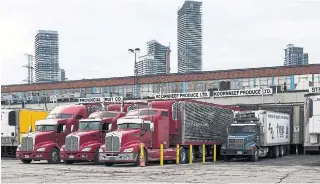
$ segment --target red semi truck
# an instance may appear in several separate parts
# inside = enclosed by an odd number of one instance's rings
[[[100,163],[99,162],[99,153],[98,151],[101,145],[105,143],[105,135],[106,133],[117,129],[117,120],[125,115],[128,111],[139,108],[143,108],[147,107],[147,103],[124,103],[120,104],[111,104],[107,106],[107,111],[93,112],[87,119],[83,119],[79,121],[79,127],[78,131],[70,134],[66,138],[65,144],[60,149],[60,156],[65,164],[73,164],[74,162],[85,161],[92,161],[96,164]]]
[[[22,136],[21,145],[18,146],[16,152],[16,158],[20,160],[24,163],[31,163],[33,159],[33,161],[47,160],[49,164],[50,163],[60,163],[60,150],[61,146],[65,143],[65,137],[72,132],[78,130],[79,120],[88,117],[92,113],[99,110],[105,103],[101,103],[101,105],[96,105],[96,102],[102,102],[106,101],[109,102],[118,101],[122,101],[122,97],[108,97],[104,98],[79,99],[80,104],[64,105],[58,106],[54,108],[44,120],[36,121],[35,126],[35,132],[31,132],[33,127],[29,126],[29,133]],[[93,103],[81,104],[85,100],[88,102],[95,102]]]
[[[156,161],[160,160],[160,144],[163,144],[164,156],[165,161],[176,161],[176,145],[180,144],[179,156],[180,163],[185,163],[189,161],[189,145],[193,145],[192,158],[201,157],[202,152],[201,145],[205,144],[206,156],[212,156],[213,144],[220,145],[226,140],[226,127],[233,122],[234,115],[232,108],[223,108],[213,104],[190,100],[166,100],[164,101],[152,101],[150,107],[131,111],[117,121],[118,129],[115,131],[107,133],[105,139],[105,144],[100,147],[99,152],[99,158],[100,162],[104,162],[107,167],[117,163],[134,163],[139,166],[140,144],[142,142],[144,149],[145,161],[146,165],[148,161]]]

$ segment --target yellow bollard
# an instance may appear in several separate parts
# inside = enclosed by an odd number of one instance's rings
[[[179,164],[179,157],[180,159],[179,154],[180,156],[179,150],[180,152],[179,144],[177,144],[176,147],[176,164]]]
[[[214,144],[213,153],[213,161],[216,162],[216,144]]]
[[[140,147],[140,167],[144,167],[145,166],[144,157],[144,152],[143,145],[141,142]]]
[[[160,144],[160,166],[163,166],[163,144]]]
[[[192,157],[192,145],[190,145],[189,154],[189,164],[192,164],[192,160],[193,162]]]
[[[205,157],[206,159],[205,154],[205,145],[203,143],[202,148],[202,162],[205,163],[206,162]]]

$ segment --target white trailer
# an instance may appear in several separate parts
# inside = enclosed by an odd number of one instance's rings
[[[306,95],[305,110],[305,114],[304,133],[304,153],[306,153],[310,151],[316,151],[320,153],[320,93],[320,88],[319,86],[319,91],[313,90],[316,93],[310,93]]]
[[[14,151],[13,149],[17,147],[18,143],[16,140],[17,135],[16,132],[16,110],[14,109],[1,109],[1,155],[3,155],[8,152],[7,151],[7,150]]]
[[[221,151],[221,155],[224,155],[226,161],[234,157],[249,157],[253,161],[257,161],[259,157],[269,156],[275,158],[283,156],[288,153],[289,148],[290,144],[290,114],[269,111],[263,110],[258,110],[256,111],[249,111],[239,112],[235,113],[235,122],[231,124],[228,128],[228,137],[226,143],[222,147]]]

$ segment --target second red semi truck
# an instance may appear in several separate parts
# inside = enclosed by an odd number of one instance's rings
[[[201,156],[202,152],[201,145],[205,145],[206,156],[212,156],[213,144],[221,145],[225,140],[227,134],[226,127],[233,122],[234,115],[232,109],[228,108],[219,107],[214,104],[190,100],[166,100],[162,101],[152,101],[149,108],[138,109],[129,112],[117,121],[117,130],[106,134],[105,139],[105,143],[99,150],[99,160],[109,166],[118,163],[134,163],[139,166],[140,145],[142,142],[144,152],[145,164],[149,161],[156,161],[160,160],[160,145],[163,144],[164,154],[164,161],[176,161],[176,145],[180,144],[179,157],[180,163],[185,163],[189,161],[189,145],[193,146],[191,158],[194,159]]]
[[[99,157],[98,152],[101,145],[105,143],[105,135],[106,133],[117,129],[117,120],[125,115],[128,111],[139,108],[143,108],[147,107],[147,103],[136,103],[129,103],[115,104],[111,104],[107,106],[107,111],[101,111],[92,113],[87,119],[83,119],[79,121],[79,127],[78,131],[72,133],[67,136],[65,141],[65,145],[62,146],[60,150],[60,156],[65,164],[73,164],[74,162],[87,161],[92,161],[96,164],[100,163],[99,162]]]

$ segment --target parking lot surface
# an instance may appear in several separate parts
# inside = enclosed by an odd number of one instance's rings
[[[22,164],[20,161],[11,159],[2,159],[1,168],[1,183],[320,183],[320,155],[308,155],[306,156],[300,155],[298,156],[288,156],[276,159],[262,159],[255,163],[246,161],[235,161],[227,162],[219,161],[215,163],[207,163],[205,164],[199,163],[179,165],[172,164],[168,164],[161,167],[156,163],[152,163],[151,166],[143,167],[135,167],[127,165],[116,165],[111,167],[107,167],[103,165],[93,165],[86,163],[80,163],[72,165],[67,165],[61,164],[55,165],[47,164],[45,161],[41,162],[33,162],[30,164]]]

